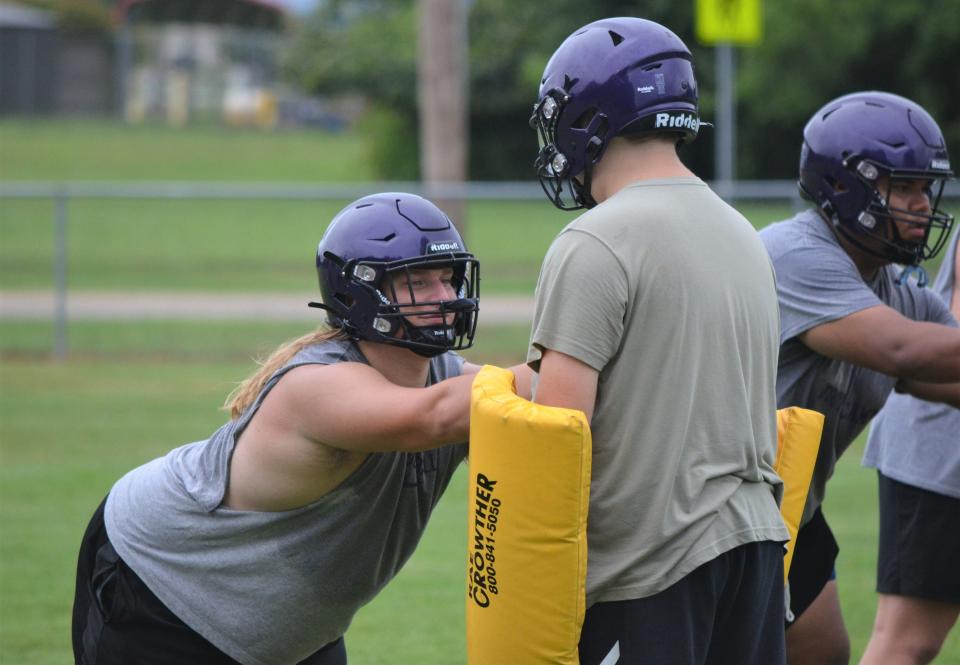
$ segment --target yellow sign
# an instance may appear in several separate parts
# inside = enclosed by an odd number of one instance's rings
[[[695,0],[695,29],[697,38],[701,43],[710,45],[717,44],[754,45],[760,41],[762,33],[762,23],[761,0]]]

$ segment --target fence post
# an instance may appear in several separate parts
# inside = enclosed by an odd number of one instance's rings
[[[68,210],[68,195],[64,190],[55,194],[54,263],[55,305],[54,358],[59,361],[65,360],[69,350],[67,308],[67,263],[68,259],[67,244]]]

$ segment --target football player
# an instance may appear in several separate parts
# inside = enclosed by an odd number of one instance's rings
[[[880,409],[893,390],[960,407],[960,333],[946,304],[930,289],[920,288],[926,277],[920,263],[935,256],[945,244],[954,219],[938,208],[944,182],[952,176],[943,135],[932,117],[919,104],[886,92],[858,92],[835,99],[816,111],[804,129],[800,160],[800,189],[815,205],[786,221],[770,225],[760,233],[775,266],[781,317],[781,345],[777,382],[777,405],[806,407],[825,414],[824,432],[790,572],[787,647],[789,663],[827,665],[849,662],[849,643],[841,614],[834,566],[839,548],[820,507],[837,460]],[[943,573],[957,573],[952,563],[949,570],[929,571],[931,584]],[[953,524],[958,525],[960,513],[953,511]]]
[[[593,440],[592,475],[588,521],[587,608],[579,645],[580,663],[771,664],[783,662],[783,544],[789,537],[777,507],[783,484],[773,470],[777,442],[775,392],[779,321],[772,265],[752,225],[682,164],[677,149],[696,138],[700,125],[697,84],[690,49],[666,27],[640,18],[610,18],[579,28],[560,45],[546,65],[531,121],[541,142],[535,168],[548,199],[558,208],[584,211],[555,238],[544,260],[537,287],[528,363],[539,373],[536,403],[579,409],[590,418]]]
[[[386,586],[412,554],[434,509],[467,449],[471,377],[479,368],[453,352],[472,345],[478,309],[479,265],[446,215],[427,200],[403,192],[367,196],[345,207],[331,222],[317,249],[316,262],[327,325],[279,348],[226,402],[232,418],[205,440],[183,446],[128,473],[115,484],[89,524],[79,554],[72,640],[77,664],[115,663],[341,665],[347,662],[343,636],[356,611]],[[526,367],[518,368],[518,388],[529,395]]]

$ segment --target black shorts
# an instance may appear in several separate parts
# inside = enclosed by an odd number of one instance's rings
[[[760,542],[740,546],[701,566],[672,586],[652,596],[633,600],[596,603],[587,610],[579,644],[580,665],[595,665],[608,662],[639,664],[702,665],[777,665],[785,662],[783,621],[783,544],[774,542]]]
[[[819,507],[809,522],[801,527],[798,533],[788,579],[789,587],[790,612],[792,616],[788,615],[786,623],[788,627],[809,607],[830,580],[835,579],[835,564],[839,551],[839,546]]]
[[[879,593],[920,598],[957,604],[960,599],[960,500],[891,479],[878,472],[879,483],[880,529],[877,575],[877,589]]]
[[[103,518],[104,500],[94,514],[83,538],[78,559],[77,578],[72,623],[73,650],[76,665],[119,665],[129,663],[141,665],[240,665],[184,623],[165,606],[115,552],[107,536]],[[346,654],[343,637],[302,661],[301,665],[346,665]]]

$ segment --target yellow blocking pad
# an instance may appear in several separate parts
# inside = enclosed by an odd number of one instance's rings
[[[592,440],[588,421],[581,411],[537,405],[516,395],[512,371],[485,365],[472,384],[469,467],[466,638],[468,665],[543,664],[577,665],[577,647],[585,611],[585,588],[587,557],[586,526],[590,487]]]
[[[821,439],[824,421],[824,415],[816,411],[795,407],[789,407],[777,411],[778,448],[774,468],[784,483],[784,494],[781,505],[781,514],[790,534],[784,559],[784,579],[786,583],[795,546],[797,535],[816,461]]]

